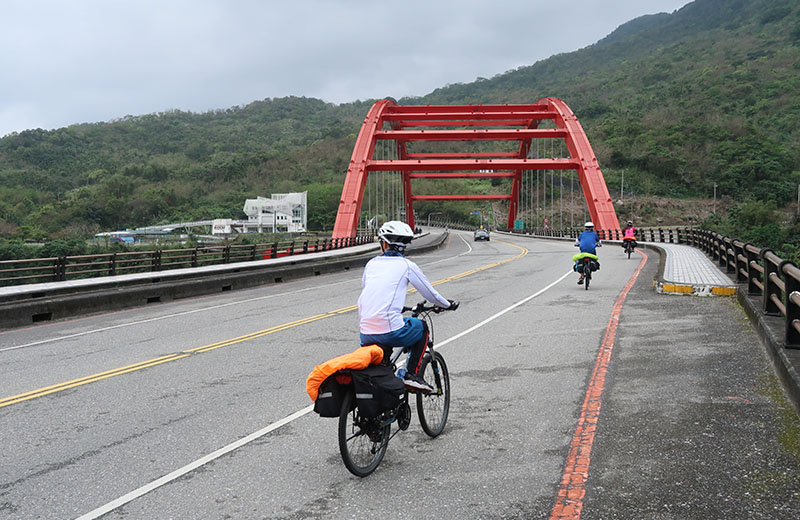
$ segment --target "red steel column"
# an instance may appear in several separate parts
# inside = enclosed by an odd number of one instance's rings
[[[601,171],[587,137],[576,116],[562,100],[555,98],[542,98],[537,102],[547,104],[557,115],[555,121],[558,128],[563,128],[567,130],[566,144],[573,159],[577,159],[579,163],[578,172],[580,181],[591,217],[596,229],[608,232],[620,229],[618,219]]]
[[[368,161],[372,159],[376,142],[374,135],[383,123],[382,114],[387,106],[396,104],[390,100],[379,100],[372,106],[365,119],[353,150],[342,193],[332,236],[334,238],[341,238],[355,236],[358,226],[363,197],[368,175],[367,168]]]

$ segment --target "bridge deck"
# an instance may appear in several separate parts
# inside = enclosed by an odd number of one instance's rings
[[[27,400],[4,408],[0,444],[11,447],[0,458],[7,486],[3,498],[18,518],[42,516],[55,505],[68,513],[123,505],[138,518],[173,512],[182,517],[205,517],[212,508],[223,513],[248,508],[263,516],[305,514],[356,516],[368,497],[385,488],[392,500],[375,502],[374,513],[389,517],[399,509],[418,517],[436,506],[442,520],[461,518],[550,518],[557,483],[589,518],[800,518],[800,469],[797,464],[796,430],[756,333],[733,298],[657,295],[650,281],[676,276],[665,265],[691,250],[647,244],[628,261],[617,244],[609,242],[600,251],[603,268],[589,292],[576,285],[569,261],[575,249],[570,242],[515,236],[472,245],[470,231],[447,236],[440,256],[417,257],[433,280],[451,280],[442,293],[464,298],[461,310],[443,318],[439,339],[451,368],[455,400],[445,434],[421,448],[418,425],[392,442],[384,464],[368,481],[350,478],[337,460],[333,421],[311,417],[302,382],[310,366],[354,345],[336,346],[334,340],[357,323],[351,305],[359,292],[358,273],[240,297],[179,302],[155,311],[28,330],[2,336],[4,396]],[[497,269],[483,269],[516,244],[527,249],[526,255]],[[391,490],[398,477],[430,489],[428,493]],[[80,459],[49,472],[39,468]],[[269,315],[287,308],[286,319]],[[302,324],[290,334],[272,334]],[[636,283],[630,276],[641,265]],[[243,414],[231,406],[259,413]],[[469,269],[480,275],[461,277]]]

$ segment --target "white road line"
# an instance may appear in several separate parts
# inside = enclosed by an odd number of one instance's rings
[[[570,270],[555,281],[533,294],[506,308],[464,331],[442,342],[439,342],[436,347],[437,349],[451,342],[456,340],[477,329],[498,318],[503,315],[535,298],[556,285],[574,272]]]
[[[236,441],[205,456],[156,480],[94,510],[79,517],[75,520],[90,520],[95,519],[129,502],[206,464],[244,445],[249,443],[294,420],[307,414],[313,410],[313,404],[266,427]]]
[[[156,480],[79,517],[75,520],[93,520],[146,494],[204,465],[269,433],[307,414],[313,410],[312,404],[262,429],[248,435],[193,462],[182,467]],[[502,316],[547,291],[572,274],[572,269],[558,279],[542,289],[454,336],[438,343],[437,349],[460,338]]]
[[[461,234],[456,234],[465,244],[467,247],[469,249],[465,252],[455,256],[445,258],[428,263],[424,264],[419,264],[426,267],[434,264],[459,258],[461,256],[471,253],[473,250],[472,246],[465,240]]]

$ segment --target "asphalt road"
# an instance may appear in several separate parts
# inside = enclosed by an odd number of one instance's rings
[[[657,296],[651,287],[658,259],[652,251],[623,303],[618,297],[642,263],[642,256],[628,260],[615,246],[600,250],[601,267],[588,291],[575,284],[570,259],[575,250],[570,243],[493,235],[491,241],[473,243],[471,233],[452,233],[446,248],[414,257],[444,296],[462,301],[460,310],[435,316],[435,339],[451,370],[453,399],[447,429],[438,439],[427,439],[414,415],[410,429],[392,439],[382,465],[372,476],[360,480],[345,469],[338,453],[334,419],[321,419],[310,410],[304,380],[314,365],[357,348],[357,313],[354,308],[360,289],[360,270],[0,333],[0,519],[125,518],[129,519],[482,518],[549,518],[554,510],[588,389],[596,389],[597,352],[608,352],[595,436],[582,456],[590,461],[579,503],[583,518],[800,518],[800,465],[797,456],[797,415],[787,410],[760,343],[733,299]],[[606,339],[614,315],[619,318],[613,343]]]

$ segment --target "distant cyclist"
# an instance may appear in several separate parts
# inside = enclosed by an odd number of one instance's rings
[[[633,221],[627,220],[626,226],[623,230],[623,239],[622,246],[624,250],[627,241],[632,241],[631,245],[634,249],[637,245],[635,238],[637,229],[633,225]]]
[[[575,241],[575,246],[580,248],[580,254],[572,258],[577,262],[587,255],[592,255],[596,261],[596,248],[602,245],[599,237],[594,230],[594,223],[588,220],[585,224],[585,229]],[[580,270],[578,284],[583,284],[584,278],[584,273]]]
[[[418,373],[423,355],[427,346],[428,333],[421,319],[401,316],[409,283],[427,300],[439,308],[455,310],[458,304],[441,296],[432,286],[419,267],[402,255],[414,234],[409,225],[399,221],[388,221],[378,231],[382,255],[372,259],[366,264],[362,278],[362,291],[358,300],[361,345],[375,344],[387,348],[410,346],[407,362],[407,372],[404,377],[405,387],[430,393],[434,390]]]

